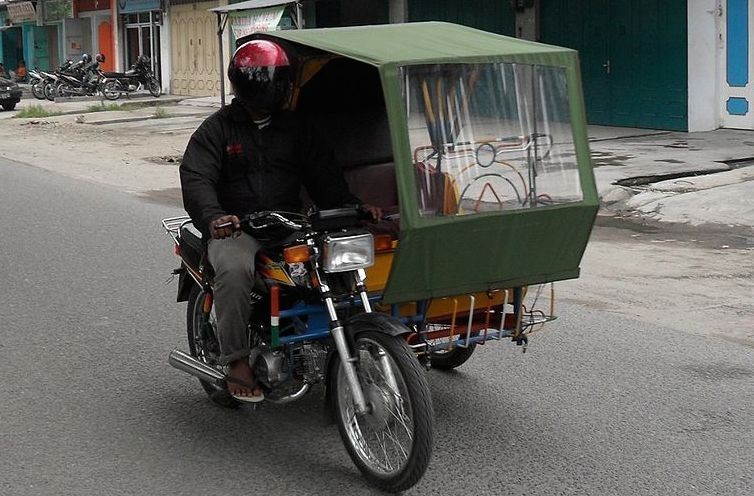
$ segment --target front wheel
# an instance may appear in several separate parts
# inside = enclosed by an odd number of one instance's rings
[[[357,414],[352,392],[346,377],[345,368],[337,355],[334,367],[333,399],[339,431],[351,459],[371,484],[385,491],[398,492],[410,488],[421,479],[430,461],[433,441],[433,408],[425,374],[415,356],[402,338],[375,331],[366,330],[357,334],[355,338],[355,351],[357,373],[369,410],[367,414]]]
[[[161,94],[161,87],[158,81],[154,78],[150,78],[147,86],[149,91],[154,98],[159,97]]]
[[[44,92],[44,85],[43,81],[36,81],[35,83],[31,85],[31,91],[33,96],[38,99],[43,100],[46,98]]]
[[[16,104],[15,102],[13,103],[2,104],[2,108],[7,111],[15,110]]]

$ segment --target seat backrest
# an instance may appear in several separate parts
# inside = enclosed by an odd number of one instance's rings
[[[353,109],[348,112],[342,112],[323,114],[315,117],[318,128],[324,131],[328,146],[333,150],[336,161],[342,169],[346,180],[352,192],[364,202],[384,208],[397,210],[398,198],[390,136],[386,112],[384,106],[365,109]]]

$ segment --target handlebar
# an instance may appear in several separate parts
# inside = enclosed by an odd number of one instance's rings
[[[254,230],[261,230],[277,226],[284,226],[295,231],[300,231],[312,226],[315,230],[338,228],[335,226],[345,227],[354,221],[365,220],[373,220],[371,212],[360,205],[337,209],[316,211],[307,215],[292,212],[270,211],[262,211],[246,215],[239,221],[242,225]],[[233,228],[232,221],[215,226],[216,229]],[[295,217],[295,220],[290,217]]]
[[[250,214],[241,219],[241,223],[254,230],[267,228],[276,225],[283,225],[294,230],[300,230],[304,228],[306,224],[294,222],[278,212],[266,211],[262,211],[256,213]],[[232,221],[214,226],[218,229],[233,227]],[[300,215],[298,214],[289,214],[292,215]]]

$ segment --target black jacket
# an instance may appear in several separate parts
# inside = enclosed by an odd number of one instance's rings
[[[300,211],[302,184],[316,205],[323,210],[361,201],[351,194],[331,151],[324,148],[311,127],[290,111],[273,115],[270,124],[260,130],[240,104],[235,101],[207,118],[190,139],[180,167],[180,173],[184,206],[197,228],[206,236],[211,221],[226,214],[241,216],[263,210]]]

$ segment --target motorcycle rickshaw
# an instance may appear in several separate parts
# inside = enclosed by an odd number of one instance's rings
[[[243,220],[245,229],[253,235],[268,228],[286,229],[286,240],[268,245],[258,257],[253,314],[248,327],[252,355],[249,360],[269,402],[285,403],[302,397],[315,383],[325,384],[325,395],[350,457],[370,483],[386,491],[401,491],[419,482],[429,463],[433,434],[432,405],[424,368],[454,369],[470,358],[476,346],[504,339],[525,347],[528,334],[553,319],[553,290],[544,284],[579,276],[579,266],[599,204],[590,162],[577,54],[572,50],[514,39],[447,23],[424,23],[258,33],[242,39],[267,38],[282,44],[291,57],[296,78],[289,108],[314,122],[357,197],[384,210],[385,221],[364,227],[355,208],[302,212],[259,212]],[[187,302],[189,353],[172,351],[170,365],[197,376],[212,400],[231,408],[238,403],[226,393],[226,371],[219,365],[212,296],[212,275],[200,237],[186,216],[163,220],[181,259],[178,300]]]

